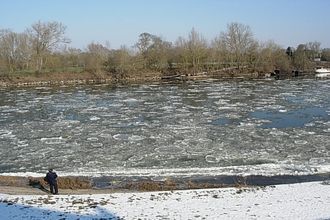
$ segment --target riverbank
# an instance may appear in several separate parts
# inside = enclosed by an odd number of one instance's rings
[[[281,78],[296,77],[296,75],[289,74],[273,75],[269,73],[246,72],[244,73],[233,70],[228,71],[215,71],[195,73],[188,74],[184,73],[179,73],[167,75],[160,72],[142,72],[134,74],[130,74],[129,76],[121,78],[117,78],[113,75],[108,73],[101,73],[79,72],[81,73],[59,72],[38,73],[12,74],[0,75],[0,87],[24,87],[47,86],[75,85],[98,84],[103,84],[124,85],[163,82],[199,80],[214,79],[245,79],[276,78]],[[313,73],[305,73],[298,76],[312,77]]]
[[[326,181],[330,180],[330,173],[322,173],[324,174],[304,175],[278,175],[272,176],[254,175],[240,176],[234,175],[230,176],[226,175],[210,176],[173,177],[162,178],[154,177],[132,176],[127,177],[119,176],[101,176],[97,177],[75,176],[59,176],[58,185],[61,193],[66,194],[78,194],[126,191],[128,192],[180,190],[205,189],[212,188],[245,187],[262,187],[275,185],[301,183],[305,182]],[[18,176],[0,176],[0,193],[17,194],[49,194],[49,187],[42,177],[34,177],[30,176],[26,177]]]
[[[46,86],[74,85],[97,84],[124,84],[143,83],[153,82],[161,80],[161,73],[156,72],[144,73],[138,73],[133,77],[128,77],[121,79],[117,78],[111,74],[105,73],[100,73],[82,72],[78,73],[64,72],[50,72],[46,73],[32,73],[16,74],[12,74],[0,75],[0,87],[23,87]]]
[[[328,182],[311,182],[307,183],[289,184],[264,187],[249,187],[176,191],[136,192],[104,192],[100,194],[96,194],[92,192],[88,194],[75,194],[71,193],[63,195],[28,195],[24,193],[19,195],[12,195],[0,193],[0,211],[2,219],[20,219],[24,218],[43,219],[152,219],[270,219],[329,219],[330,215],[329,209],[330,203],[330,186]]]

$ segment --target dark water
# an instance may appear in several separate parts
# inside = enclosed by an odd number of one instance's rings
[[[325,108],[321,107],[311,107],[307,108],[299,109],[292,110],[288,112],[260,111],[251,112],[251,116],[256,118],[265,120],[269,120],[271,122],[260,125],[263,128],[278,128],[282,129],[287,128],[299,128],[304,127],[307,123],[312,123],[318,119],[324,121],[329,121],[330,117]]]
[[[152,85],[142,85],[114,88],[107,85],[51,88],[45,87],[30,89],[0,89],[0,173],[43,173],[50,165],[63,174],[114,175],[176,176],[242,174],[268,175],[287,174],[310,174],[330,171],[330,80],[302,80],[258,81],[209,81],[180,84]]]

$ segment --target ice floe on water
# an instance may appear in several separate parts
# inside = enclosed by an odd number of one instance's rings
[[[13,131],[9,130],[0,130],[0,139],[12,139],[16,137],[17,136],[13,134]]]
[[[136,135],[122,134],[116,134],[112,136],[114,137],[113,138],[117,140],[135,141],[140,141],[146,138],[143,136]]]
[[[329,80],[318,81],[311,79],[307,80],[222,82],[218,81],[180,84],[152,85],[113,88],[105,86],[62,87],[58,90],[46,88],[19,90],[0,90],[3,94],[0,98],[0,155],[6,159],[0,161],[0,173],[17,172],[42,172],[43,157],[52,154],[57,156],[50,161],[63,173],[86,173],[98,175],[102,173],[127,175],[135,173],[139,175],[186,175],[245,174],[249,173],[270,175],[279,173],[292,174],[311,173],[329,171],[330,159],[328,153],[330,149],[329,137],[330,129],[330,93]],[[18,155],[25,154],[25,159],[16,160]]]
[[[48,138],[41,138],[41,141],[45,143],[46,144],[61,144],[65,143],[65,139],[62,137],[50,137]]]
[[[101,119],[102,118],[95,116],[93,116],[89,119],[92,121],[97,121]]]

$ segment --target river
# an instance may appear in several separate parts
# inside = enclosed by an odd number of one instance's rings
[[[330,80],[299,79],[290,80],[215,81],[211,80],[178,84],[158,84],[115,87],[108,85],[89,85],[73,87],[45,87],[8,89],[0,88],[0,174],[23,175],[27,173],[42,174],[51,166],[63,175],[81,175],[96,176],[100,175],[179,176],[208,175],[274,175],[285,174],[294,175],[330,172]]]

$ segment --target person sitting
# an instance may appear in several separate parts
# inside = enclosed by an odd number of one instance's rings
[[[56,172],[53,171],[53,169],[49,169],[48,173],[47,173],[45,178],[44,178],[46,182],[50,185],[50,192],[53,194],[58,194],[58,190],[57,179],[58,176],[57,176]]]

